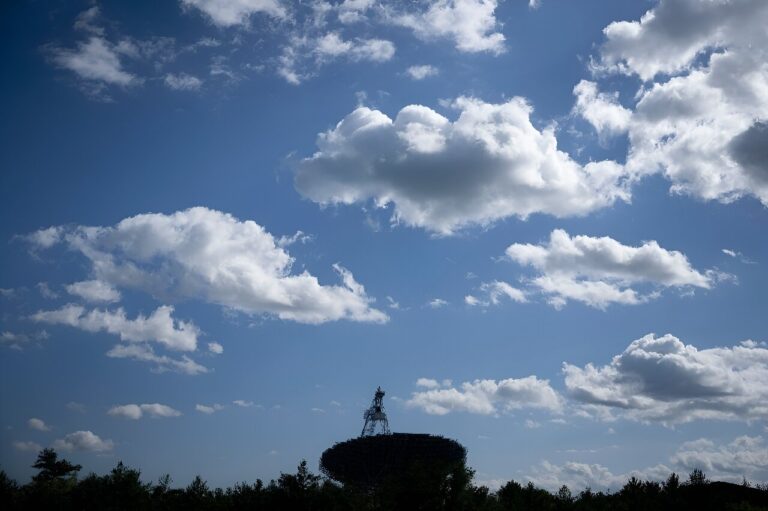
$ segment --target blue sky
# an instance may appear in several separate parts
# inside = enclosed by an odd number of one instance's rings
[[[665,0],[661,2],[488,0],[297,2],[273,0],[186,0],[161,2],[18,2],[3,8],[1,56],[12,71],[2,79],[0,268],[1,464],[11,476],[26,481],[38,448],[52,445],[89,471],[104,472],[121,459],[152,480],[168,472],[180,486],[199,474],[215,485],[275,477],[307,457],[313,467],[326,447],[358,434],[373,390],[381,384],[393,431],[441,433],[465,444],[478,482],[492,486],[512,478],[548,486],[615,488],[629,473],[655,479],[701,466],[714,479],[768,481],[766,272],[768,203],[767,7],[760,1]]]

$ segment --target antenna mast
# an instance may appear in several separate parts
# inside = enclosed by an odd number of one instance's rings
[[[387,417],[383,405],[383,398],[385,393],[379,386],[375,394],[371,405],[364,413],[364,418],[365,422],[360,436],[389,435],[390,433]]]

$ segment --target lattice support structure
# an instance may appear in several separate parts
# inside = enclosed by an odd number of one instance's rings
[[[378,387],[371,405],[364,413],[364,425],[360,436],[389,435],[390,431],[386,414],[383,405],[383,400],[385,393],[380,387]]]

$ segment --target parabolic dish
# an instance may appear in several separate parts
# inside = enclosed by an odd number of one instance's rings
[[[348,440],[337,444],[323,452],[320,461],[321,471],[330,478],[343,483],[361,486],[374,486],[390,477],[396,477],[414,466],[446,472],[456,465],[465,461],[466,449],[456,441],[442,437],[425,434],[394,433],[386,435],[365,436]]]

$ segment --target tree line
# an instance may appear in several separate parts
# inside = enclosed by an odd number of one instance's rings
[[[42,449],[33,467],[38,471],[27,485],[19,485],[0,469],[0,508],[7,510],[190,510],[339,511],[487,511],[696,510],[728,510],[739,511],[768,510],[768,484],[751,485],[745,480],[741,485],[709,481],[701,470],[696,469],[683,482],[674,472],[662,483],[631,478],[616,493],[596,491],[587,488],[576,494],[565,485],[553,493],[529,483],[508,482],[496,491],[472,483],[474,472],[462,462],[446,470],[436,471],[424,466],[414,466],[395,477],[366,488],[344,486],[312,472],[303,460],[294,475],[282,473],[278,479],[265,483],[258,479],[253,483],[241,482],[225,489],[211,488],[199,475],[187,487],[173,487],[170,476],[164,476],[154,483],[142,483],[140,471],[120,463],[107,474],[101,476],[92,473],[82,478],[77,477],[82,467],[59,457],[53,449]]]

